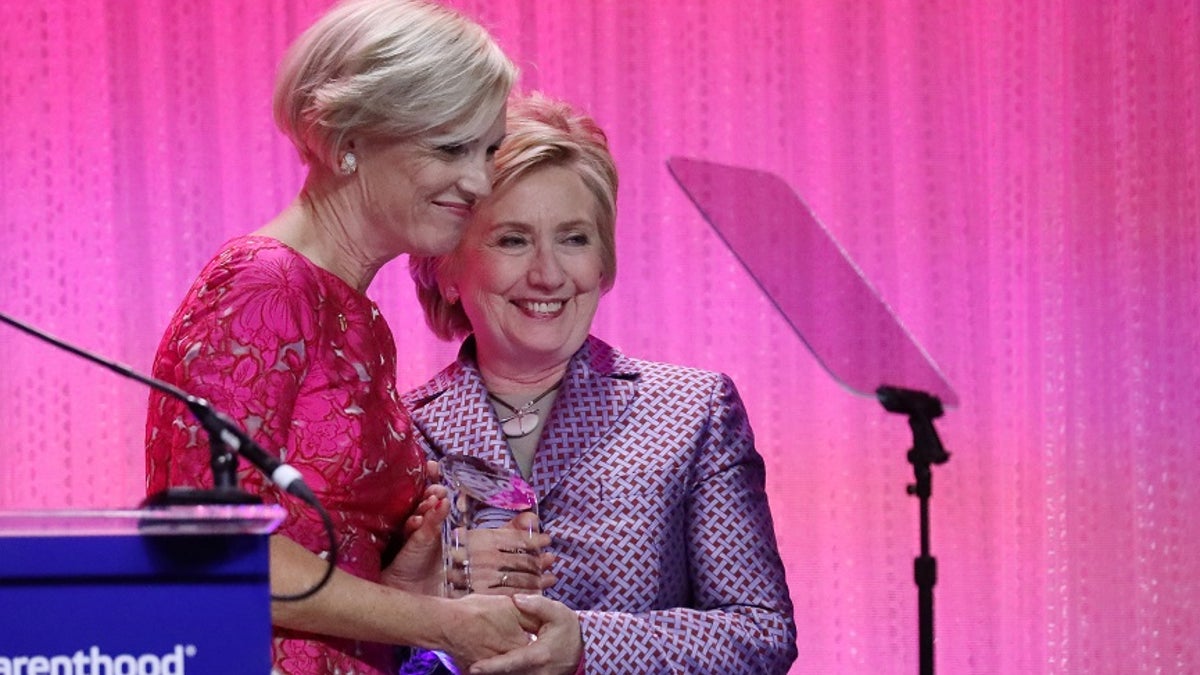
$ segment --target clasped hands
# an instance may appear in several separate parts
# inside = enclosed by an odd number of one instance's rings
[[[539,673],[547,675],[574,673],[583,651],[578,615],[561,603],[538,595],[558,581],[550,569],[556,557],[545,550],[552,543],[549,535],[539,532],[536,514],[527,512],[519,514],[501,528],[468,530],[461,535],[466,550],[457,583],[470,593],[452,602],[461,604],[467,618],[459,625],[443,627],[448,652],[464,672],[479,675],[499,673]],[[405,545],[383,572],[382,583],[411,592],[439,596],[443,582],[441,526],[449,511],[446,487],[436,484],[427,487],[422,500],[404,525]]]

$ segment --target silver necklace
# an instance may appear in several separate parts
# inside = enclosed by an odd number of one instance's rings
[[[512,405],[489,391],[487,396],[509,410],[513,414],[499,419],[502,430],[507,438],[517,438],[525,436],[533,432],[538,426],[540,422],[539,411],[533,407],[552,392],[559,388],[561,380],[520,407]]]

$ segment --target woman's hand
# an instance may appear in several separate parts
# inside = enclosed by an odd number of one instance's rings
[[[525,647],[480,661],[469,667],[469,675],[488,675],[510,673],[529,673],[537,675],[570,675],[576,672],[583,654],[583,644],[578,615],[563,604],[540,596],[517,595],[511,600],[526,618],[540,624],[535,639]]]
[[[439,484],[432,484],[426,487],[421,501],[405,522],[403,528],[405,540],[403,546],[391,563],[382,572],[381,583],[410,592],[432,595],[440,595],[442,580],[442,553],[441,526],[450,511],[446,488]]]
[[[470,568],[471,590],[476,593],[496,595],[512,595],[518,593],[537,593],[557,583],[557,577],[549,571],[555,559],[554,553],[540,552],[551,544],[551,536],[538,532],[537,516],[530,511],[519,514],[502,527],[494,529],[473,529],[461,533],[466,544]]]
[[[453,600],[447,600],[453,613],[453,620],[441,622],[442,644],[439,649],[449,654],[464,673],[475,662],[501,655],[528,645],[540,627],[537,620],[524,615],[510,598],[476,594]]]

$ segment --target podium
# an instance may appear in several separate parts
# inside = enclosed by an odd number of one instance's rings
[[[226,674],[268,674],[271,670],[271,631],[268,568],[268,535],[283,521],[284,510],[276,505],[203,505],[133,510],[101,511],[0,511],[0,673],[112,673],[145,675]]]

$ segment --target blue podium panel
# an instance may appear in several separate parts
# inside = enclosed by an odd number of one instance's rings
[[[244,510],[234,519],[207,513],[196,519],[196,507],[185,507],[164,521],[161,513],[145,514],[134,512],[116,522],[116,526],[60,522],[51,528],[16,526],[11,513],[0,514],[0,675],[99,675],[268,674],[271,669],[271,637],[267,532],[244,523]],[[226,507],[240,509],[274,509],[270,507]]]

